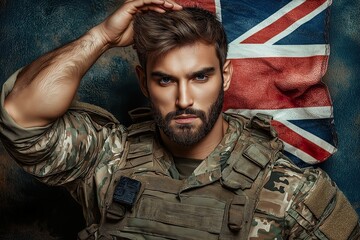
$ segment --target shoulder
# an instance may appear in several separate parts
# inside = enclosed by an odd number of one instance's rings
[[[307,175],[303,169],[297,167],[289,160],[285,157],[276,160],[271,167],[271,170],[267,174],[264,179],[262,188],[259,196],[258,211],[265,213],[267,215],[271,215],[276,218],[283,218],[286,214],[288,208],[292,203],[295,196],[298,191],[298,189],[302,187],[307,180]]]
[[[311,238],[312,239],[357,239],[359,232],[358,216],[354,209],[341,191],[325,172],[319,168],[300,168],[296,166],[290,161],[285,158],[281,158],[275,162],[272,171],[270,171],[266,179],[261,195],[259,203],[263,207],[265,211],[270,212],[279,218],[284,217],[285,228],[288,235],[294,238],[303,239]],[[274,210],[269,209],[269,202],[271,202]]]

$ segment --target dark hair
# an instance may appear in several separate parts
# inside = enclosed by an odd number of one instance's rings
[[[156,58],[177,47],[192,44],[199,41],[209,44],[214,44],[219,62],[222,67],[226,59],[228,47],[226,34],[220,21],[218,21],[215,15],[208,11],[197,7],[185,7],[179,11],[168,11],[165,13],[159,13],[152,11],[137,14],[135,18],[133,26],[134,30],[134,46],[137,52],[140,64],[144,68],[146,68],[146,63],[149,57],[153,57]]]

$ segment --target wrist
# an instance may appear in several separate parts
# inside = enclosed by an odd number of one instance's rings
[[[101,25],[98,25],[88,31],[86,35],[88,35],[88,36],[94,45],[93,46],[103,52],[111,48],[111,44],[110,42],[104,33]]]

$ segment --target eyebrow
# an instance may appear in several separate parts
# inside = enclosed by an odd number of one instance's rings
[[[215,72],[215,68],[213,67],[206,67],[198,71],[194,72],[191,73],[186,75],[188,78],[192,78],[199,75],[209,75],[214,73]],[[174,77],[170,75],[160,71],[155,71],[151,73],[151,77],[159,77],[157,78],[167,77],[174,78]]]
[[[192,73],[188,75],[187,76],[187,77],[192,78],[199,75],[210,75],[214,73],[215,72],[215,68],[213,67],[208,67],[204,68],[198,71]]]

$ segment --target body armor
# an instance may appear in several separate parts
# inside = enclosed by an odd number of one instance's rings
[[[151,121],[132,125],[129,129],[128,142],[126,155],[127,163],[125,167],[115,172],[106,197],[106,208],[102,214],[104,217],[95,235],[99,239],[247,239],[259,193],[263,183],[263,178],[272,166],[272,162],[277,159],[282,148],[282,144],[277,138],[275,133],[270,126],[268,118],[262,115],[254,117],[251,121],[238,115],[233,115],[243,127],[239,138],[230,156],[226,156],[226,160],[221,166],[221,170],[210,173],[208,180],[199,183],[194,175],[184,180],[174,179],[171,168],[172,157],[159,143],[156,137],[156,125]],[[117,196],[131,201],[116,201]]]

